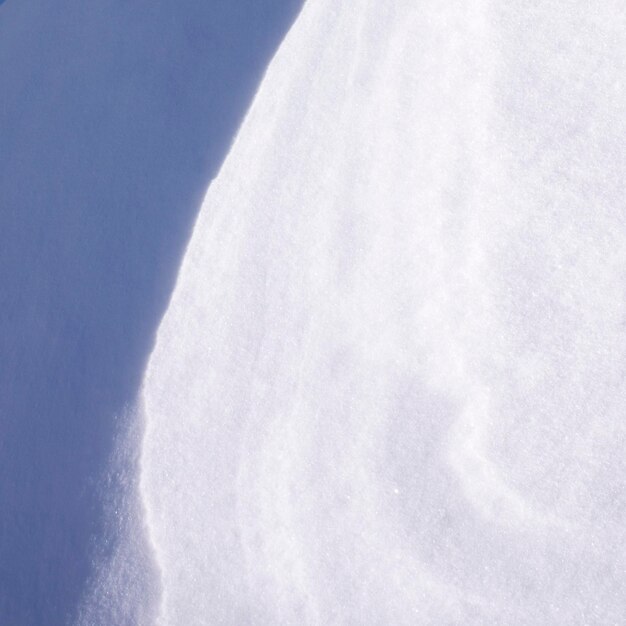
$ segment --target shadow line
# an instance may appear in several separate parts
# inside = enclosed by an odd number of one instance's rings
[[[209,180],[215,175],[265,67],[300,8],[302,0],[278,0],[78,1],[8,0],[0,11],[0,624],[66,624],[95,565],[90,562],[90,544],[102,531],[102,500],[96,489],[110,455],[116,429],[114,418],[134,398],[157,327],[172,288],[181,255]]]

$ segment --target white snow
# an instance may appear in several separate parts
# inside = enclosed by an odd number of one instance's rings
[[[84,593],[109,590],[80,613],[90,626],[137,626],[136,615],[149,613],[150,568],[142,558],[140,503],[131,502],[138,476],[136,462],[141,424],[132,422],[133,411],[124,409],[135,401],[159,323],[172,292],[179,264],[209,180],[216,175],[271,57],[301,6],[301,0],[10,0],[0,4],[0,626],[66,626],[75,622]],[[121,580],[106,572],[111,560],[122,566]]]
[[[381,2],[310,0],[274,60],[220,175],[208,191],[145,377],[141,399],[146,425],[141,461],[141,488],[150,538],[162,577],[159,624],[619,624],[626,614],[624,402],[625,324],[624,90],[625,13],[621,2],[490,2],[475,0]]]

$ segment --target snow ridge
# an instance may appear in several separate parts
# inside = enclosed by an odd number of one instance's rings
[[[626,501],[620,448],[625,429],[618,406],[625,393],[623,303],[614,299],[626,251],[618,181],[626,165],[614,155],[615,132],[623,133],[623,91],[589,109],[579,88],[582,52],[601,40],[604,60],[619,58],[619,23],[594,19],[581,4],[564,22],[554,8],[528,14],[481,0],[380,3],[309,1],[274,60],[223,169],[206,196],[142,385],[145,419],[140,488],[162,581],[159,624],[352,624],[617,623],[626,609],[619,573],[626,563],[620,514]],[[586,89],[601,95],[616,71],[607,61],[601,79],[587,78]],[[555,120],[573,120],[565,133]]]

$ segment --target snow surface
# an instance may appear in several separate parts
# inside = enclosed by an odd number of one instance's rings
[[[0,625],[153,625],[400,624],[623,625],[626,612],[625,358],[626,181],[626,8],[623,1],[397,0],[393,2],[309,0],[274,59],[232,148],[201,209],[143,379],[142,373],[199,197],[218,166],[267,56],[299,6],[298,0],[63,1],[9,0],[0,11]]]
[[[221,172],[206,196],[145,376],[139,409],[145,420],[139,482],[146,527],[160,577],[158,624],[622,624],[626,613],[625,365],[626,157],[624,152],[626,16],[623,2],[367,1],[309,0],[273,62]]]
[[[71,622],[87,582],[111,553],[122,530],[130,523],[115,514],[125,484],[131,481],[136,450],[129,446],[127,460],[114,443],[138,436],[123,407],[135,400],[155,333],[170,296],[181,257],[208,182],[216,174],[270,57],[300,8],[301,0],[88,0],[10,0],[0,6],[0,626],[65,626]],[[94,621],[102,625],[134,624],[131,615],[124,621]],[[115,518],[103,535],[104,515]]]

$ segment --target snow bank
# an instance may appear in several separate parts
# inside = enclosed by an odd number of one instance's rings
[[[626,21],[620,3],[513,3],[473,1],[384,2],[310,0],[276,57],[220,174],[207,193],[145,376],[142,398],[146,419],[140,488],[162,584],[158,624],[614,624],[626,615],[624,514],[626,504],[623,406],[625,397],[624,265],[626,252],[623,182],[626,173],[623,80]]]

